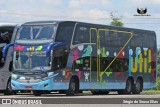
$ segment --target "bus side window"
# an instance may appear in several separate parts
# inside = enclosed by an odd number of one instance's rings
[[[144,45],[142,44],[143,38],[142,40],[143,36],[139,34],[134,34],[134,35],[131,40],[131,46],[136,47],[142,47]],[[140,36],[141,36],[141,37],[140,38]]]
[[[67,25],[69,24],[66,25],[60,24],[58,28],[57,33],[55,40],[57,42],[67,42],[68,45],[70,45],[72,36],[73,35],[74,25]]]
[[[122,32],[118,32],[119,41],[119,45],[122,47],[126,44],[131,36],[131,34]]]
[[[97,31],[95,30],[90,30],[90,34],[91,38],[90,39],[91,41],[89,42],[93,43],[97,43]]]
[[[155,35],[150,35],[146,34],[145,37],[145,41],[142,42],[146,44],[148,48],[154,48],[155,46],[156,40],[154,36]]]
[[[59,25],[59,26],[57,30],[57,34],[55,40],[57,42],[63,42],[66,44],[63,46],[61,46],[54,49],[53,54],[53,68],[54,70],[61,69],[65,67],[66,67],[67,63],[67,59],[69,54],[70,45],[73,33],[74,28],[74,24],[67,24],[62,23],[60,24]]]
[[[55,48],[53,51],[53,57],[52,61],[53,59],[52,64],[53,70],[57,70],[60,69],[65,68],[67,63],[68,53],[65,52],[63,48],[64,47],[57,47],[59,48]]]
[[[142,44],[143,42],[143,47],[147,47],[145,48],[151,47],[149,45],[149,41],[148,34],[143,34],[143,39]]]
[[[90,43],[90,37],[89,28],[87,27],[78,26],[76,30],[76,32],[74,36],[73,43],[74,44],[88,43]]]
[[[100,30],[99,32],[100,40],[100,46],[105,47],[106,47],[106,44],[105,37],[106,39],[105,35],[106,37],[105,32],[104,30]]]

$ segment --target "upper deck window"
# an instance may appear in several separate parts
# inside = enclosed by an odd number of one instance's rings
[[[17,35],[16,42],[21,42],[23,41],[24,43],[24,40],[33,41],[31,40],[37,41],[37,40],[41,41],[45,41],[47,42],[48,40],[53,41],[53,39],[56,27],[55,25],[25,25],[21,27]]]

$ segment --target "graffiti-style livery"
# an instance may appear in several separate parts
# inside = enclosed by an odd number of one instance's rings
[[[33,90],[34,95],[41,95],[45,91],[58,91],[61,93],[65,93],[68,95],[73,95],[78,92],[82,92],[84,90],[90,90],[94,94],[107,94],[112,90],[116,91],[120,94],[138,94],[144,89],[151,88],[155,87],[157,72],[156,63],[157,63],[156,59],[157,53],[155,32],[151,31],[142,30],[127,28],[102,25],[91,24],[78,22],[64,21],[62,22],[52,21],[50,22],[29,22],[22,25],[19,30],[17,34],[16,39],[14,46],[14,50],[13,63],[14,72],[12,72],[12,88],[15,90]]]

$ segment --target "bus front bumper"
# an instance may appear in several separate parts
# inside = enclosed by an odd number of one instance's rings
[[[52,90],[53,88],[53,79],[49,79],[35,83],[23,83],[13,80],[11,80],[11,85],[13,90]]]

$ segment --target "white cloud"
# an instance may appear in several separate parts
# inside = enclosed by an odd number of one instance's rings
[[[6,1],[4,0],[0,0],[0,3],[4,3]]]
[[[70,0],[68,5],[68,9],[71,11],[66,14],[68,14],[67,16],[74,19],[83,20],[81,21],[85,20],[95,22],[93,21],[98,20],[100,23],[100,19],[103,22],[102,20],[105,20],[106,17],[106,21],[108,17],[109,19],[109,14],[110,12],[106,10],[111,7],[112,7],[111,1],[110,3],[109,0]]]
[[[137,6],[135,7],[140,6],[146,7],[145,6],[159,5],[160,4],[160,0],[126,0],[126,4],[128,4],[128,6]]]
[[[0,8],[1,9],[0,12],[6,13],[6,17],[13,17],[18,20],[24,19],[28,20],[33,19],[47,19],[48,16],[48,19],[59,18],[68,19],[72,18],[77,19],[83,18],[81,19],[91,19],[104,18],[108,17],[109,14],[107,13],[105,9],[111,6],[111,2],[110,4],[109,0],[72,0],[68,1],[62,0],[35,0],[37,1],[29,0],[20,0],[22,1],[16,0],[11,0],[13,1],[8,0],[4,0],[6,5],[5,8]],[[13,13],[18,13],[16,14],[11,14]],[[11,18],[8,19],[11,20]],[[5,20],[4,18],[3,20]],[[2,17],[1,18],[2,20]],[[70,18],[67,18],[68,17]]]
[[[156,18],[160,18],[160,14],[158,13],[152,15],[154,16],[152,17]]]
[[[4,4],[5,4],[5,7],[2,8],[0,7],[1,12],[0,10],[1,14],[3,10],[3,15],[4,13],[10,15],[10,17],[14,17],[15,16],[20,18],[24,17],[28,18],[32,18],[47,17],[59,16],[60,12],[61,9],[57,8],[58,7],[62,5],[62,0],[34,0],[6,0]],[[18,13],[16,14],[9,14],[11,13]],[[60,8],[62,8],[61,6]]]
[[[83,3],[78,0],[71,0],[69,3],[69,8],[75,8],[73,9],[79,8],[82,4]]]
[[[88,20],[102,20],[106,18],[106,21],[108,17],[109,19],[109,13],[105,11],[103,11],[99,9],[90,9],[86,11],[78,10],[73,10],[70,14],[69,12],[68,17],[77,19]]]
[[[89,11],[88,15],[91,17],[95,17],[96,19],[96,17],[99,18],[109,18],[110,17],[108,12],[98,9],[93,9]]]
[[[133,14],[128,12],[129,11],[125,11],[123,15],[124,18],[133,18]]]
[[[0,10],[0,14],[2,14],[8,11],[1,9]]]
[[[108,0],[101,0],[101,3],[105,6],[112,7],[112,3]]]
[[[160,4],[160,0],[150,0],[152,3],[156,4]],[[149,1],[149,0],[148,0],[148,1]]]
[[[56,6],[60,6],[63,2],[63,0],[43,0],[43,2],[48,4],[51,5]]]
[[[72,9],[84,9],[93,8],[99,6],[103,8],[109,8],[113,5],[112,4],[109,0],[70,0],[69,2],[69,6],[68,7]]]

